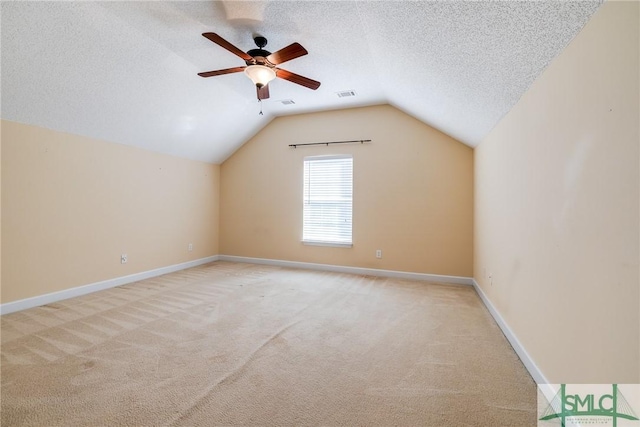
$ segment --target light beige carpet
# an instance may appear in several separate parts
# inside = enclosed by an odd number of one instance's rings
[[[61,302],[1,316],[1,426],[215,426],[252,425],[285,426],[534,426],[536,422],[536,386],[472,288],[473,287],[232,263],[218,262]]]

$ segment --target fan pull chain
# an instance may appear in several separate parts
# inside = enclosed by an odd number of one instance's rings
[[[263,115],[262,106],[262,101],[263,100],[259,99],[260,106],[260,110],[259,115]]]

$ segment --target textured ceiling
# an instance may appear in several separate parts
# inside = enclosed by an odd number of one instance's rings
[[[567,45],[602,3],[598,1],[557,1],[461,2],[355,1],[181,2],[91,2],[87,1],[27,2],[1,2],[1,118],[219,164],[274,117],[289,114],[388,103],[471,146],[478,144],[503,115],[507,113],[546,66]],[[283,64],[283,68],[322,82],[316,92],[277,78],[270,86],[271,98],[263,102],[264,116],[257,115],[260,109],[252,83],[241,73],[207,78],[196,76],[199,72],[244,65],[243,61],[200,35],[211,30],[245,51],[254,48],[252,34],[264,35],[272,52],[297,40],[310,54]],[[336,92],[354,89],[357,97],[338,98]],[[295,105],[284,105],[279,101],[292,99]],[[313,142],[300,135],[300,143]]]

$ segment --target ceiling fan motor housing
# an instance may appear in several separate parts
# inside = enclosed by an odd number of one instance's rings
[[[268,57],[271,53],[271,52],[261,49],[252,49],[247,52],[248,56],[249,55],[255,60],[259,63],[261,61],[265,63],[267,62],[266,57]],[[248,60],[247,59],[247,64],[253,63],[252,61]]]
[[[249,65],[255,64],[262,65],[273,66],[266,58],[272,53],[262,48],[267,45],[267,38],[260,36],[254,37],[254,41],[258,48],[247,51],[247,54],[251,56],[252,60],[244,61]]]

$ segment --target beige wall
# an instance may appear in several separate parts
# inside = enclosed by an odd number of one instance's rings
[[[537,80],[516,106],[477,148],[475,155],[475,277],[548,380],[555,383],[640,383],[639,170],[639,3],[606,2],[583,30]]]
[[[472,273],[473,152],[470,148],[388,105],[283,117],[275,119],[224,163],[221,168],[221,217],[220,248],[222,254],[241,256],[470,277]],[[354,160],[353,248],[307,246],[302,244],[302,184],[303,158],[307,156],[352,153]],[[288,144],[372,138],[371,144],[341,145],[289,148]],[[383,259],[375,259],[376,248],[383,251]]]
[[[1,215],[2,211],[1,204],[2,196],[1,198],[2,192],[1,178],[2,174],[1,172],[2,168],[1,166],[2,164],[1,158],[2,148],[2,139],[1,135],[3,122],[4,121],[0,120],[0,304],[2,301],[2,270],[1,272],[2,260],[1,250],[2,246],[1,244],[2,234],[2,225],[1,227],[2,222]]]
[[[4,303],[218,254],[218,222],[219,166],[177,158],[130,147],[2,120],[1,194],[2,198],[2,299]],[[121,265],[119,258],[122,253],[128,254],[128,264]],[[187,251],[188,243],[193,243],[193,252]]]

